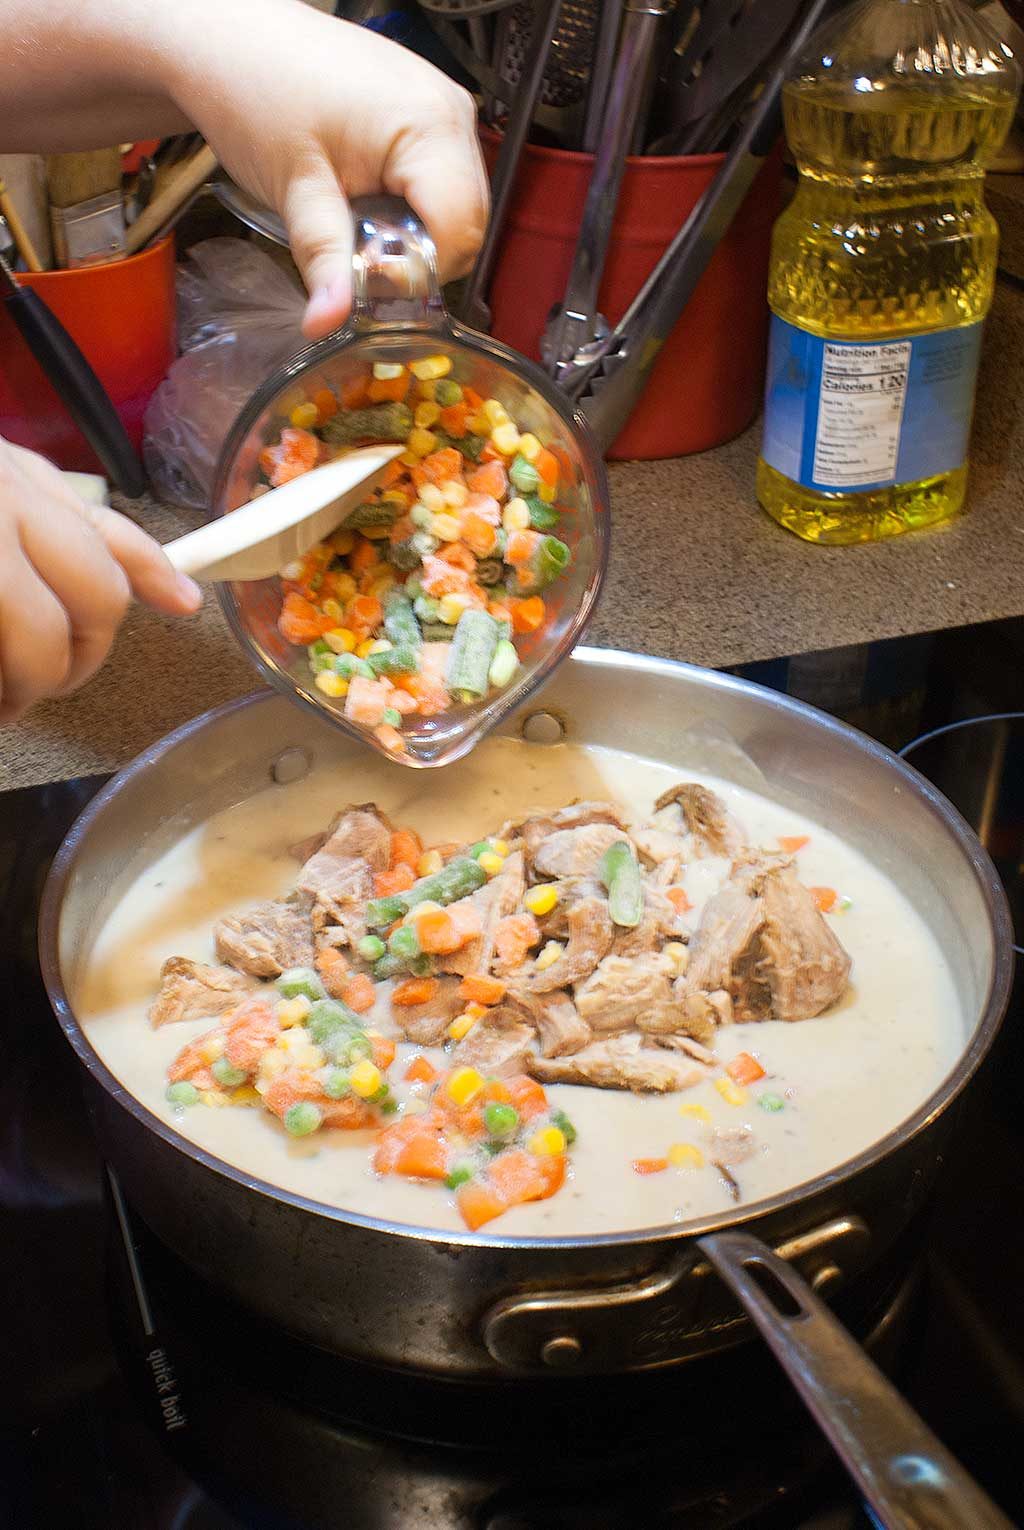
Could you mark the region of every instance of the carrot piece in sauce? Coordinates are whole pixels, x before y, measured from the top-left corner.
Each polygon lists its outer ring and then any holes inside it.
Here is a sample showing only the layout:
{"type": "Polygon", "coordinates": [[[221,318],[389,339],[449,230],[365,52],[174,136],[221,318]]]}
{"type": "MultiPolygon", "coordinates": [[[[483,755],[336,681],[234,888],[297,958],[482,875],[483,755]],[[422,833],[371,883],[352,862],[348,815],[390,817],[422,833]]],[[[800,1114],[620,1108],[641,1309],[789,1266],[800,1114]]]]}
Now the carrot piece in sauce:
{"type": "Polygon", "coordinates": [[[490,1006],[500,1003],[506,992],[506,984],[500,980],[484,974],[471,975],[464,978],[459,987],[459,995],[468,1001],[490,1006]]]}
{"type": "Polygon", "coordinates": [[[671,886],[666,891],[666,895],[673,906],[677,914],[685,913],[691,910],[693,905],[685,890],[679,886],[671,886]]]}
{"type": "Polygon", "coordinates": [[[422,853],[422,845],[418,836],[410,829],[399,829],[391,833],[390,850],[390,866],[392,870],[399,865],[404,864],[414,868],[422,853]]]}
{"type": "Polygon", "coordinates": [[[398,983],[393,990],[391,996],[391,1003],[400,1007],[410,1007],[425,1003],[434,998],[439,989],[439,984],[437,978],[411,978],[398,983]]]}
{"type": "Polygon", "coordinates": [[[390,870],[375,875],[373,880],[374,896],[378,898],[389,897],[409,890],[416,881],[415,870],[407,863],[403,861],[390,870]]]}
{"type": "Polygon", "coordinates": [[[752,1055],[746,1052],[739,1052],[726,1066],[725,1072],[737,1083],[741,1085],[748,1085],[765,1076],[765,1070],[752,1055]]]}
{"type": "Polygon", "coordinates": [[[668,1158],[642,1158],[633,1160],[632,1165],[634,1172],[640,1175],[648,1175],[662,1172],[668,1168],[668,1158]]]}
{"type": "Polygon", "coordinates": [[[814,898],[820,913],[829,913],[835,908],[838,898],[837,890],[827,887],[813,886],[808,889],[814,898]]]}
{"type": "Polygon", "coordinates": [[[374,1007],[376,993],[374,983],[366,973],[360,973],[352,976],[344,986],[341,996],[343,1002],[356,1013],[365,1013],[374,1007]]]}
{"type": "Polygon", "coordinates": [[[419,1055],[411,1060],[404,1074],[404,1081],[413,1083],[415,1082],[430,1083],[437,1078],[437,1071],[426,1057],[419,1055]]]}
{"type": "Polygon", "coordinates": [[[795,836],[780,836],[778,842],[781,850],[786,853],[796,853],[805,847],[810,841],[810,835],[797,835],[795,836]]]}

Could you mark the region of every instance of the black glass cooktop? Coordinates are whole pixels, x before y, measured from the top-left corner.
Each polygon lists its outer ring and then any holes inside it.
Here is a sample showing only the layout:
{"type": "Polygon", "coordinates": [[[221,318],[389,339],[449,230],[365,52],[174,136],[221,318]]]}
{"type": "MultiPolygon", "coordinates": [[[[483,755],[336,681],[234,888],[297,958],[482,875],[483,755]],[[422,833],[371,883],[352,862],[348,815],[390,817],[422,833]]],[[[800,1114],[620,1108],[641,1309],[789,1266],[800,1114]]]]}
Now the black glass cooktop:
{"type": "MultiPolygon", "coordinates": [[[[449,1401],[375,1373],[358,1373],[253,1328],[241,1313],[217,1307],[130,1219],[127,1225],[147,1305],[141,1304],[115,1203],[90,1137],[74,1063],[42,991],[35,952],[35,916],[42,881],[56,845],[101,782],[91,779],[0,795],[0,923],[4,994],[0,1016],[0,1367],[4,1421],[0,1523],[14,1530],[327,1530],[714,1530],[739,1525],[845,1530],[870,1523],[781,1380],[770,1372],[778,1407],[747,1406],[773,1363],[759,1355],[745,1385],[742,1369],[706,1391],[664,1380],[639,1403],[630,1393],[561,1397],[556,1405],[523,1391],[522,1412],[537,1417],[532,1441],[507,1441],[497,1419],[489,1438],[483,1399],[471,1450],[430,1443],[459,1431],[431,1427],[449,1401]],[[556,1452],[542,1447],[549,1420],[563,1443],[556,1452]]],[[[1024,1138],[1018,1101],[1020,1050],[1013,1019],[969,1104],[934,1214],[917,1235],[915,1270],[875,1315],[877,1352],[933,1427],[1016,1522],[1024,1521],[1024,1486],[1017,1459],[1024,1432],[1024,1340],[1017,1315],[1024,1268],[1017,1223],[1024,1138]]]]}

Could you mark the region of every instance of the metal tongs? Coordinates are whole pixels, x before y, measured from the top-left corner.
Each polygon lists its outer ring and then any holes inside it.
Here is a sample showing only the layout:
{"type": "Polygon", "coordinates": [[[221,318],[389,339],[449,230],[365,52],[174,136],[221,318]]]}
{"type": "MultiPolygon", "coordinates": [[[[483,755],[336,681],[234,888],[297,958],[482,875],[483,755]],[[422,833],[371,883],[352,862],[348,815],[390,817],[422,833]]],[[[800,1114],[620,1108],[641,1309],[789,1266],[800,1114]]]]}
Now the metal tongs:
{"type": "Polygon", "coordinates": [[[561,389],[580,404],[603,449],[607,449],[623,429],[661,350],[781,132],[781,91],[793,63],[806,48],[808,39],[834,0],[810,0],[802,19],[780,56],[763,78],[733,144],[714,181],[680,229],[621,319],[610,331],[602,334],[598,325],[567,360],[559,360],[555,373],[561,389]]]}

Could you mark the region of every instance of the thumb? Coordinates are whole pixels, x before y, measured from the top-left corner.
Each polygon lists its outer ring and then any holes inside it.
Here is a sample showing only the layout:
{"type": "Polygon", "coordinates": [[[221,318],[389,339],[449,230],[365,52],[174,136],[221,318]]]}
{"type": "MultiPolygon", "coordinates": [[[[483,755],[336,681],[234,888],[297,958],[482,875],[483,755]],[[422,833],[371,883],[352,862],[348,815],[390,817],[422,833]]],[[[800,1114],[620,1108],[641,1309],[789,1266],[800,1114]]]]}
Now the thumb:
{"type": "Polygon", "coordinates": [[[292,255],[303,277],[310,296],[303,322],[303,332],[309,339],[317,339],[339,326],[348,315],[351,304],[352,221],[347,202],[327,158],[319,157],[292,176],[285,192],[281,212],[288,231],[292,255]]]}

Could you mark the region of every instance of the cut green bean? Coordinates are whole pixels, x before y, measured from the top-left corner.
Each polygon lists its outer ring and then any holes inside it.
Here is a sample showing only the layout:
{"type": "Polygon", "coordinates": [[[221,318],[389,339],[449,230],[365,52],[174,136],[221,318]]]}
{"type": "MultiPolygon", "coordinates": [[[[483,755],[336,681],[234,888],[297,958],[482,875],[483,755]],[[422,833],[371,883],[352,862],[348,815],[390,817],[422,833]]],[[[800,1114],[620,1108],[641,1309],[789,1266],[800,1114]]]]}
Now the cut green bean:
{"type": "Polygon", "coordinates": [[[409,644],[393,647],[384,651],[369,654],[366,661],[373,673],[377,676],[415,673],[418,667],[418,650],[420,645],[419,628],[417,623],[417,646],[409,644]]]}
{"type": "Polygon", "coordinates": [[[402,895],[392,895],[370,900],[365,904],[364,915],[367,925],[372,929],[387,928],[408,911],[402,895]]]}
{"type": "Polygon", "coordinates": [[[402,591],[391,590],[384,601],[384,627],[387,638],[394,644],[396,651],[406,648],[416,649],[421,641],[420,627],[415,615],[412,602],[408,595],[402,591]]]}
{"type": "Polygon", "coordinates": [[[472,608],[463,612],[457,625],[446,670],[446,682],[449,692],[458,700],[469,703],[486,695],[489,687],[488,674],[498,641],[497,627],[493,618],[484,611],[472,608]]]}
{"type": "Polygon", "coordinates": [[[500,688],[507,686],[517,671],[519,663],[518,655],[513,643],[506,638],[499,640],[490,666],[488,678],[491,687],[500,688]]]}
{"type": "Polygon", "coordinates": [[[375,678],[374,673],[369,664],[363,659],[358,657],[353,653],[344,653],[336,656],[334,662],[334,670],[338,675],[347,680],[357,676],[369,679],[375,678]]]}
{"type": "Polygon", "coordinates": [[[415,599],[413,607],[415,615],[421,621],[429,623],[437,622],[440,604],[438,599],[420,593],[415,599]]]}
{"type": "Polygon", "coordinates": [[[314,1043],[319,1044],[332,1034],[340,1030],[361,1030],[361,1024],[357,1015],[343,1003],[330,999],[321,999],[312,1005],[305,1022],[310,1038],[314,1043]]]}
{"type": "Polygon", "coordinates": [[[449,642],[453,641],[456,630],[454,626],[438,621],[430,621],[423,624],[423,636],[425,641],[436,642],[440,641],[449,642]]]}
{"type": "Polygon", "coordinates": [[[301,996],[308,998],[312,1004],[325,997],[325,991],[318,975],[313,969],[300,967],[283,972],[274,982],[277,990],[286,1000],[301,996]]]}
{"type": "Polygon", "coordinates": [[[361,441],[387,441],[404,442],[414,425],[412,410],[406,404],[393,401],[361,409],[340,410],[321,427],[320,433],[324,440],[334,445],[351,445],[361,441]]]}
{"type": "Polygon", "coordinates": [[[523,571],[529,582],[521,584],[517,594],[530,595],[545,589],[565,571],[571,559],[571,552],[567,545],[554,536],[544,536],[523,571]]]}
{"type": "Polygon", "coordinates": [[[395,501],[370,501],[360,505],[345,519],[344,528],[350,530],[381,526],[390,526],[398,519],[400,507],[395,501]]]}
{"type": "Polygon", "coordinates": [[[521,495],[533,494],[538,487],[540,481],[538,472],[534,465],[521,455],[517,454],[513,461],[509,470],[509,479],[521,495]]]}
{"type": "Polygon", "coordinates": [[[640,868],[631,846],[625,841],[617,841],[604,853],[599,866],[599,878],[607,890],[609,913],[613,923],[625,928],[634,928],[639,924],[643,914],[644,900],[640,868]]]}
{"type": "Polygon", "coordinates": [[[477,583],[485,587],[493,587],[501,581],[504,571],[502,562],[499,558],[491,557],[478,562],[476,572],[477,583]]]}
{"type": "Polygon", "coordinates": [[[560,514],[554,507],[545,503],[534,495],[524,496],[530,515],[531,528],[538,531],[545,532],[551,531],[559,524],[560,514]]]}
{"type": "Polygon", "coordinates": [[[487,881],[486,873],[475,860],[467,856],[460,856],[452,859],[438,872],[418,880],[410,890],[398,896],[406,905],[404,912],[424,901],[434,901],[444,905],[457,901],[473,892],[487,881]]]}
{"type": "Polygon", "coordinates": [[[322,638],[307,647],[307,654],[312,672],[316,674],[333,668],[336,655],[327,643],[322,638]]]}

